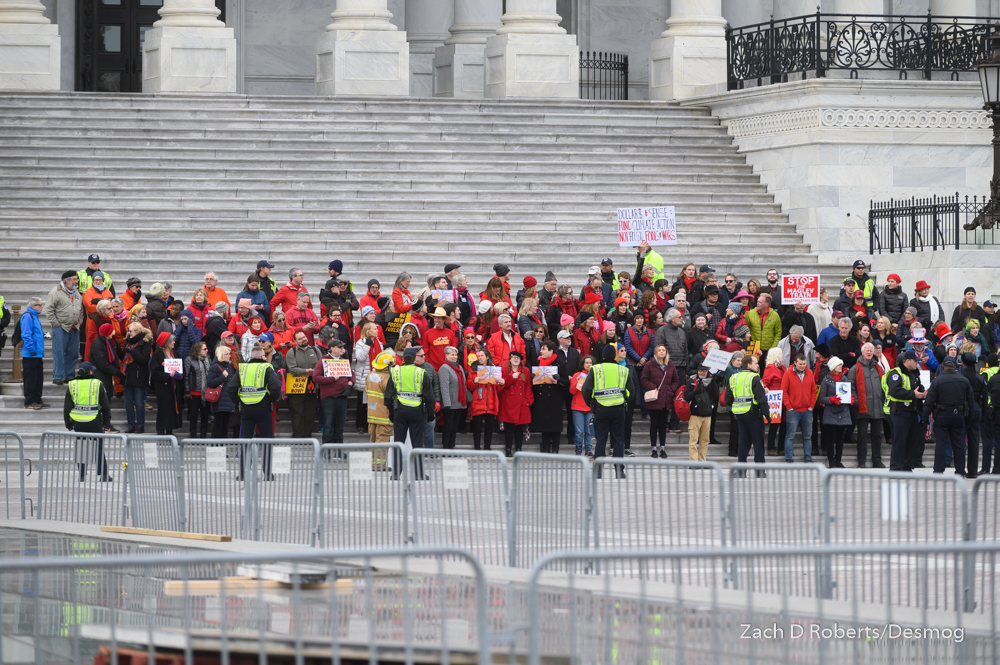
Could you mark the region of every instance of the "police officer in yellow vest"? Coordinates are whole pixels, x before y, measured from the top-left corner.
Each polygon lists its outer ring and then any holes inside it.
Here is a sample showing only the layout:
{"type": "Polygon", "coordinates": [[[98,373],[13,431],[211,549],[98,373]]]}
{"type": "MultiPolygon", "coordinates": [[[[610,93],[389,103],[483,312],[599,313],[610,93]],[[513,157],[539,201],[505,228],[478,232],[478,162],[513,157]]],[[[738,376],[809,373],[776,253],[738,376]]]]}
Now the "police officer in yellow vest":
{"type": "MultiPolygon", "coordinates": [[[[274,438],[274,424],[271,405],[281,399],[281,381],[270,363],[266,362],[264,349],[257,343],[252,348],[250,361],[240,364],[237,376],[230,382],[228,393],[233,403],[240,405],[240,438],[249,439],[253,438],[268,439],[274,438]]],[[[272,480],[271,471],[271,446],[266,444],[261,452],[263,461],[262,470],[265,480],[272,480]]],[[[240,467],[239,480],[243,479],[243,461],[246,455],[242,450],[240,457],[240,467]]]]}
{"type": "Polygon", "coordinates": [[[88,258],[88,267],[76,272],[79,279],[78,288],[81,294],[86,292],[93,284],[92,278],[93,274],[100,271],[104,274],[104,287],[109,290],[112,296],[117,296],[112,283],[112,278],[107,272],[101,271],[100,264],[101,260],[98,254],[91,254],[88,258]]]}
{"type": "Polygon", "coordinates": [[[866,306],[870,308],[878,309],[881,298],[878,290],[875,286],[875,281],[865,271],[866,265],[864,261],[860,259],[854,262],[852,276],[842,282],[846,284],[847,281],[853,279],[856,287],[864,294],[866,306]]]}
{"type": "MultiPolygon", "coordinates": [[[[389,417],[393,424],[393,439],[397,442],[405,442],[408,432],[413,449],[426,447],[424,434],[427,424],[435,420],[435,398],[430,378],[425,370],[414,365],[418,349],[411,347],[403,352],[404,364],[400,367],[393,367],[390,371],[390,380],[384,390],[384,403],[389,413],[389,417]]],[[[395,452],[393,466],[393,479],[397,479],[402,463],[395,452]]],[[[423,479],[422,468],[415,470],[415,478],[423,479]]]]}
{"type": "MultiPolygon", "coordinates": [[[[764,420],[770,421],[770,412],[765,391],[759,375],[759,361],[756,355],[749,354],[744,357],[741,363],[741,369],[730,377],[726,397],[726,401],[737,422],[739,430],[738,447],[738,462],[746,463],[752,446],[754,453],[754,464],[761,464],[765,463],[764,438],[764,420]]],[[[763,477],[766,472],[759,470],[756,476],[763,477]]],[[[739,476],[745,478],[745,470],[739,476]]]]}
{"type": "MultiPolygon", "coordinates": [[[[64,403],[64,421],[67,429],[79,433],[94,433],[101,434],[112,429],[110,425],[110,403],[102,382],[92,377],[94,366],[88,362],[83,362],[78,368],[76,378],[68,382],[64,403]]],[[[85,480],[87,463],[92,459],[97,462],[99,475],[101,482],[109,482],[113,479],[108,474],[108,466],[103,451],[103,439],[99,437],[76,442],[76,461],[79,467],[80,483],[85,480]]]]}
{"type": "Polygon", "coordinates": [[[926,390],[921,390],[919,371],[919,362],[915,352],[911,350],[899,356],[897,367],[885,374],[885,382],[888,389],[886,394],[889,405],[889,413],[893,438],[890,459],[890,471],[911,471],[920,460],[916,458],[925,429],[920,422],[919,417],[922,406],[921,402],[926,396],[926,390]]]}
{"type": "MultiPolygon", "coordinates": [[[[987,410],[983,417],[983,459],[980,474],[990,474],[991,457],[992,449],[1000,433],[1000,358],[995,354],[990,354],[986,359],[986,367],[982,372],[987,384],[988,397],[987,410]]],[[[992,474],[1000,474],[1000,454],[997,454],[992,468],[992,474]]]]}
{"type": "MultiPolygon", "coordinates": [[[[601,477],[602,466],[599,458],[606,457],[606,450],[609,434],[612,442],[612,456],[618,458],[624,458],[626,407],[626,403],[635,396],[629,391],[629,369],[616,363],[617,353],[615,345],[609,344],[602,351],[602,363],[594,366],[581,389],[581,393],[593,414],[596,440],[595,461],[597,468],[597,478],[601,477]]],[[[615,464],[616,478],[625,479],[624,465],[615,464]]]]}

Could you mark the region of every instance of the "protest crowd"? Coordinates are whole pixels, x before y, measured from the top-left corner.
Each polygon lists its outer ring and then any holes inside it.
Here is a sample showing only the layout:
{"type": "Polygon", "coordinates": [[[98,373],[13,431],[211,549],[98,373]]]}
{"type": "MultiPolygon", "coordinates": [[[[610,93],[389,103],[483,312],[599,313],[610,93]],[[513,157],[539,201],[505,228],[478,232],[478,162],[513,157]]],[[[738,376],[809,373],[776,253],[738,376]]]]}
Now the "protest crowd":
{"type": "MultiPolygon", "coordinates": [[[[560,454],[563,432],[576,455],[629,455],[634,437],[648,434],[653,457],[666,458],[665,434],[688,432],[690,460],[705,460],[709,445],[728,446],[728,455],[762,464],[767,456],[813,462],[813,446],[821,446],[828,466],[842,469],[844,441],[857,442],[856,466],[906,471],[921,467],[926,442],[935,441],[934,472],[951,467],[967,477],[998,472],[992,449],[1000,432],[999,319],[994,301],[979,302],[971,285],[950,317],[925,281],[906,286],[892,273],[878,286],[859,260],[841,284],[823,286],[801,300],[783,297],[783,279],[774,268],[761,279],[717,274],[711,266],[686,263],[677,274],[668,273],[662,256],[644,243],[638,247],[635,265],[619,271],[607,257],[585,275],[512,278],[510,267],[498,263],[484,289],[476,294],[456,263],[422,281],[402,272],[391,285],[353,282],[336,259],[317,294],[305,288],[303,271],[291,266],[281,286],[264,259],[230,297],[210,271],[194,294],[175,294],[170,283],[114,278],[101,270],[99,255],[91,255],[86,269],[65,271],[46,297],[32,298],[13,333],[23,363],[25,409],[42,409],[42,363],[46,352],[53,354],[53,383],[67,386],[63,408],[67,429],[117,432],[110,420],[110,399],[124,399],[128,432],[146,432],[146,409],[155,409],[156,434],[180,433],[186,424],[191,438],[273,437],[275,419],[289,417],[294,437],[310,437],[320,429],[323,443],[343,443],[350,399],[356,403],[355,429],[375,442],[409,439],[413,446],[455,448],[457,433],[471,431],[475,449],[491,450],[495,437],[509,457],[532,436],[540,437],[542,453],[560,454]],[[717,422],[729,419],[729,442],[716,440],[717,422]],[[52,324],[50,344],[39,317],[52,324]]],[[[11,321],[4,305],[0,331],[11,321]]]]}

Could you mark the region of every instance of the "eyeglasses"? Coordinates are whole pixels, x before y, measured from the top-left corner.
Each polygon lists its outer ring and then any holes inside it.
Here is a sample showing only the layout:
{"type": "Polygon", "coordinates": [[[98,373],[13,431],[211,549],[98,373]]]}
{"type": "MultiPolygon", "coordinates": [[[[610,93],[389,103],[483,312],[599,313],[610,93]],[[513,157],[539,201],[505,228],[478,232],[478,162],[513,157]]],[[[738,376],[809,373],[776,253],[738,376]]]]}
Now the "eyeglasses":
{"type": "Polygon", "coordinates": [[[726,279],[725,282],[726,283],[728,284],[735,283],[735,280],[730,279],[726,279]]]}

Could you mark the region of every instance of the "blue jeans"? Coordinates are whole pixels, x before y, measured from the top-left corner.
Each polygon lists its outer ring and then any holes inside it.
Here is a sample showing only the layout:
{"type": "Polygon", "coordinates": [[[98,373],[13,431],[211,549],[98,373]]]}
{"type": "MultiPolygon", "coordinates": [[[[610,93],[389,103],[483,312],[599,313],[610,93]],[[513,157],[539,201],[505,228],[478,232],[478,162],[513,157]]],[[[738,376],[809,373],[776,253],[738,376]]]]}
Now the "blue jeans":
{"type": "Polygon", "coordinates": [[[344,443],[343,437],[347,414],[348,398],[344,397],[330,397],[320,400],[323,422],[322,443],[344,443]]]}
{"type": "Polygon", "coordinates": [[[789,410],[785,412],[786,423],[785,454],[786,462],[793,463],[793,442],[796,429],[801,426],[803,437],[804,461],[808,463],[812,461],[811,453],[812,443],[811,439],[812,435],[812,429],[813,411],[808,411],[800,412],[789,410]]]}
{"type": "Polygon", "coordinates": [[[427,423],[424,436],[423,448],[434,449],[434,442],[435,430],[437,419],[436,418],[432,421],[427,423]]]}
{"type": "Polygon", "coordinates": [[[144,427],[145,417],[145,410],[144,405],[147,394],[147,389],[142,387],[125,385],[124,390],[124,398],[127,421],[129,429],[136,427],[144,427]]]}
{"type": "Polygon", "coordinates": [[[595,431],[591,412],[573,410],[572,415],[574,428],[575,450],[578,453],[586,452],[591,454],[593,442],[595,435],[595,431]]]}
{"type": "Polygon", "coordinates": [[[61,327],[52,327],[53,375],[53,380],[68,381],[74,379],[79,350],[79,330],[67,330],[61,327]]]}

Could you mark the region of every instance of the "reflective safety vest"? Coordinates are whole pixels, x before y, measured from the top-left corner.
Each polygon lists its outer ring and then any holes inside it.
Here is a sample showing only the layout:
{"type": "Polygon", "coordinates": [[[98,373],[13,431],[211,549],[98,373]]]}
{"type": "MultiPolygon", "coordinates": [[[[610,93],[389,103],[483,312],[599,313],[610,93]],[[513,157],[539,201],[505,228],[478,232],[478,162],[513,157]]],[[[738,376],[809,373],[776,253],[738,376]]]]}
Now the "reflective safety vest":
{"type": "Polygon", "coordinates": [[[70,413],[70,418],[75,422],[85,423],[94,421],[99,416],[101,383],[98,379],[74,379],[67,384],[74,406],[70,413]]]}
{"type": "Polygon", "coordinates": [[[603,363],[593,367],[594,380],[593,397],[601,406],[612,407],[623,405],[628,395],[627,385],[628,375],[628,368],[614,363],[603,363]]]}
{"type": "MultiPolygon", "coordinates": [[[[865,285],[864,289],[862,289],[867,307],[874,307],[873,293],[874,287],[874,280],[868,279],[865,285]]],[[[849,279],[855,279],[855,283],[857,286],[857,280],[853,276],[844,280],[844,284],[849,279]]],[[[852,301],[853,299],[853,293],[852,295],[852,301]]]]}
{"type": "MultiPolygon", "coordinates": [[[[985,380],[988,385],[993,377],[1000,369],[1000,368],[996,367],[988,367],[981,370],[981,374],[985,375],[985,380]]],[[[992,407],[992,393],[987,389],[988,405],[992,407]]],[[[0,305],[2,305],[2,297],[0,297],[0,305]]]]}
{"type": "Polygon", "coordinates": [[[368,404],[368,411],[367,420],[369,423],[389,425],[391,422],[388,417],[388,412],[384,405],[384,390],[382,383],[385,377],[378,371],[371,371],[366,379],[366,393],[368,404]]]}
{"type": "Polygon", "coordinates": [[[241,363],[238,370],[240,381],[239,397],[242,403],[250,405],[261,403],[266,394],[266,372],[270,365],[263,362],[258,363],[241,363]]]}
{"type": "Polygon", "coordinates": [[[412,407],[420,407],[422,403],[422,385],[426,372],[421,368],[414,365],[405,365],[401,367],[394,366],[391,370],[391,377],[396,390],[398,400],[402,405],[412,407]]]}
{"type": "Polygon", "coordinates": [[[884,406],[884,413],[888,414],[890,412],[891,402],[901,403],[905,406],[910,406],[911,400],[903,400],[890,396],[888,388],[888,379],[891,374],[896,373],[900,376],[903,384],[903,388],[907,390],[911,390],[911,381],[909,375],[901,371],[898,367],[891,370],[884,375],[882,381],[884,392],[887,399],[884,406]]]}
{"type": "MultiPolygon", "coordinates": [[[[92,285],[93,281],[91,275],[87,273],[86,269],[77,271],[78,281],[78,290],[82,293],[86,292],[92,285]]],[[[104,272],[104,283],[105,289],[110,289],[113,281],[110,275],[104,272]]]]}
{"type": "Polygon", "coordinates": [[[729,384],[730,390],[733,396],[732,413],[736,415],[740,415],[748,413],[753,406],[757,406],[758,404],[753,394],[752,385],[753,379],[759,375],[749,370],[744,370],[734,374],[730,377],[729,384]]]}

